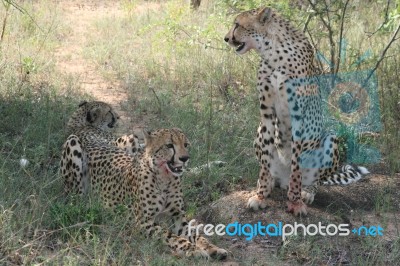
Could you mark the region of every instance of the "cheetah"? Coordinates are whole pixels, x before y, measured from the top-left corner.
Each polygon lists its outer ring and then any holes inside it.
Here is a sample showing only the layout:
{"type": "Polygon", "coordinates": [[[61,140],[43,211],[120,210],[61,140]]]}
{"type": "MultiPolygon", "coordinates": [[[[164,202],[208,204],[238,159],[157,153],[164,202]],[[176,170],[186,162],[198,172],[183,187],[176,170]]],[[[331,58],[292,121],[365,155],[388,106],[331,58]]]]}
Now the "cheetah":
{"type": "MultiPolygon", "coordinates": [[[[164,241],[175,255],[182,256],[188,256],[213,257],[224,260],[227,256],[227,251],[212,244],[202,236],[188,230],[188,224],[183,207],[184,203],[181,185],[181,176],[189,159],[188,150],[189,142],[181,130],[176,128],[157,130],[150,133],[144,133],[145,139],[145,148],[132,155],[115,146],[109,145],[90,145],[85,147],[88,157],[88,168],[90,178],[89,185],[94,194],[98,194],[107,207],[114,208],[119,205],[124,205],[134,215],[137,226],[148,235],[164,241]],[[164,228],[156,222],[160,219],[164,219],[169,217],[167,221],[171,230],[164,228]]],[[[67,138],[66,146],[70,147],[69,154],[78,154],[82,152],[79,137],[72,135],[67,138]]]]}
{"type": "Polygon", "coordinates": [[[66,131],[68,135],[74,134],[85,140],[84,142],[93,140],[97,141],[101,140],[121,148],[130,153],[134,154],[141,146],[137,135],[132,134],[130,135],[126,135],[116,138],[112,134],[118,122],[119,116],[109,104],[99,101],[91,101],[93,102],[82,101],[79,105],[77,110],[73,113],[68,122],[66,131]]]}
{"type": "Polygon", "coordinates": [[[255,210],[266,207],[266,200],[275,185],[288,189],[287,196],[287,210],[295,215],[307,215],[306,203],[312,204],[318,185],[338,184],[345,185],[358,181],[362,176],[369,173],[366,168],[348,165],[343,167],[338,171],[339,157],[337,137],[333,134],[327,133],[323,131],[322,101],[318,86],[310,82],[319,73],[313,64],[314,50],[306,36],[277,14],[271,9],[267,7],[243,12],[236,17],[232,27],[223,40],[236,49],[236,53],[241,55],[253,49],[260,55],[261,59],[258,72],[257,85],[259,96],[261,119],[254,144],[260,167],[257,189],[257,194],[248,200],[247,206],[255,210]]]}
{"type": "Polygon", "coordinates": [[[145,143],[144,148],[136,148],[135,152],[128,152],[122,142],[115,141],[107,131],[114,127],[117,115],[108,104],[95,102],[83,108],[72,115],[68,127],[74,134],[70,135],[64,145],[61,163],[61,173],[65,181],[66,191],[76,193],[81,195],[90,193],[98,196],[107,208],[114,209],[118,206],[126,206],[130,218],[134,217],[136,226],[148,236],[152,236],[165,242],[175,255],[191,257],[192,256],[210,258],[224,259],[229,255],[227,251],[212,244],[204,237],[189,229],[184,210],[183,194],[181,184],[181,177],[189,160],[189,141],[180,129],[161,129],[150,132],[143,132],[145,143]],[[167,227],[160,226],[167,223],[167,227]],[[73,130],[74,125],[77,129],[73,130]]]}
{"type": "Polygon", "coordinates": [[[79,104],[78,108],[71,116],[67,124],[66,129],[67,135],[73,135],[79,138],[80,144],[82,149],[82,153],[75,152],[74,164],[68,160],[67,155],[70,151],[70,147],[64,143],[60,171],[64,178],[64,187],[66,195],[71,191],[78,191],[84,193],[84,186],[78,187],[82,184],[79,179],[86,183],[88,179],[87,172],[87,155],[85,149],[86,145],[105,144],[113,145],[122,149],[127,153],[134,154],[141,148],[138,137],[134,134],[126,135],[116,138],[112,134],[117,124],[119,117],[118,115],[109,104],[99,101],[92,101],[90,102],[84,101],[79,104]],[[78,180],[77,176],[80,176],[78,180]]]}

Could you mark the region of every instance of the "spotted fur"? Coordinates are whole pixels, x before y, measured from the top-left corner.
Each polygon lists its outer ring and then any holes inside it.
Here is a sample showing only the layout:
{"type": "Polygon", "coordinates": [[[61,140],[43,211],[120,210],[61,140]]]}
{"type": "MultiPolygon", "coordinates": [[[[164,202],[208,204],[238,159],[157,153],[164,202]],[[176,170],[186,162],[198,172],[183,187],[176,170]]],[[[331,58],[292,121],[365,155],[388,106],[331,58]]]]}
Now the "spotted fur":
{"type": "Polygon", "coordinates": [[[365,168],[346,166],[342,168],[341,172],[337,172],[339,160],[338,141],[335,135],[323,133],[322,102],[318,87],[311,82],[313,77],[318,74],[313,65],[314,50],[303,33],[294,28],[289,22],[282,18],[269,8],[260,8],[241,13],[235,18],[233,26],[225,37],[225,41],[235,48],[238,54],[243,54],[252,49],[260,55],[261,60],[258,72],[257,87],[259,94],[261,120],[254,145],[260,166],[257,195],[249,199],[248,207],[255,209],[266,207],[266,197],[270,195],[274,185],[278,184],[283,188],[288,188],[288,210],[296,215],[307,213],[305,203],[312,203],[318,184],[347,184],[356,181],[369,172],[365,168]],[[299,82],[294,89],[286,83],[292,80],[299,82]],[[300,165],[307,160],[307,166],[300,165]]]}
{"type": "Polygon", "coordinates": [[[113,208],[120,205],[126,206],[130,215],[134,217],[136,225],[147,235],[160,239],[167,244],[173,253],[180,256],[191,256],[212,257],[223,259],[227,257],[227,251],[210,243],[204,237],[193,232],[189,232],[188,225],[185,215],[182,189],[181,184],[181,177],[189,160],[189,155],[188,151],[189,141],[180,129],[161,129],[150,133],[144,132],[145,140],[145,146],[142,150],[134,143],[137,138],[130,136],[124,136],[116,140],[105,130],[113,127],[116,115],[109,105],[97,103],[84,107],[85,111],[79,110],[72,117],[68,126],[71,133],[64,145],[61,163],[61,173],[65,181],[65,190],[69,193],[73,192],[82,195],[87,193],[98,195],[106,207],[113,208]],[[87,117],[104,117],[97,122],[87,123],[87,119],[81,119],[82,116],[87,117]],[[158,224],[160,220],[162,224],[158,224]]]}
{"type": "MultiPolygon", "coordinates": [[[[188,150],[188,140],[180,129],[161,129],[145,135],[145,149],[138,152],[133,156],[114,146],[108,145],[86,145],[86,150],[88,161],[88,169],[90,180],[86,183],[82,183],[83,191],[91,190],[94,194],[98,194],[106,206],[113,208],[119,205],[123,205],[127,207],[130,213],[134,214],[137,226],[148,235],[162,240],[167,244],[174,254],[181,256],[188,256],[215,257],[223,260],[227,255],[227,251],[210,243],[203,237],[193,232],[189,234],[187,221],[185,217],[183,197],[181,185],[181,176],[189,159],[188,150]],[[162,227],[156,221],[162,219],[167,223],[168,227],[162,227]]],[[[70,153],[80,153],[79,140],[75,135],[71,135],[66,142],[68,147],[71,147],[70,153]]]]}
{"type": "Polygon", "coordinates": [[[85,147],[89,145],[112,145],[120,148],[126,152],[133,155],[140,149],[138,137],[132,134],[123,136],[116,138],[112,134],[117,124],[119,117],[118,115],[109,104],[103,102],[97,101],[88,102],[84,101],[79,105],[77,110],[72,114],[68,122],[66,131],[68,135],[75,136],[74,141],[70,142],[67,141],[63,146],[62,158],[60,164],[60,171],[64,179],[64,188],[66,193],[73,191],[85,192],[82,184],[88,182],[88,177],[87,166],[88,162],[87,153],[85,147]]]}

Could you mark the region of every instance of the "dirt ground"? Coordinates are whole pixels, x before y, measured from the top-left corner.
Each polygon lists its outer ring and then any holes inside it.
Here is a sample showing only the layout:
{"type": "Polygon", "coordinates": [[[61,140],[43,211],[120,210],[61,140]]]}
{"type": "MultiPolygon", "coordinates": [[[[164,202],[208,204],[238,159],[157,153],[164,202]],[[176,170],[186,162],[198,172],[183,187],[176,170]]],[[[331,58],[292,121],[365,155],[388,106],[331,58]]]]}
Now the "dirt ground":
{"type": "Polygon", "coordinates": [[[80,88],[83,92],[97,100],[104,101],[111,104],[120,116],[120,120],[118,131],[126,133],[128,130],[140,128],[143,126],[139,121],[135,121],[124,110],[123,106],[127,103],[128,97],[126,90],[121,85],[116,78],[110,81],[112,79],[104,79],[98,72],[94,63],[84,57],[83,50],[87,42],[87,36],[96,32],[94,28],[94,23],[100,19],[109,17],[114,18],[122,16],[123,12],[119,2],[105,1],[91,1],[63,0],[59,2],[59,8],[70,30],[65,36],[55,53],[57,60],[57,67],[61,73],[75,77],[79,77],[80,88]]]}
{"type": "MultiPolygon", "coordinates": [[[[57,59],[57,66],[62,73],[78,76],[82,91],[92,96],[96,99],[108,102],[114,107],[121,117],[123,127],[119,131],[125,131],[135,126],[144,127],[125,112],[123,107],[128,98],[127,93],[116,78],[112,81],[106,80],[99,75],[93,62],[88,61],[83,55],[83,49],[87,41],[86,36],[93,31],[93,23],[102,16],[117,17],[124,15],[121,8],[117,3],[106,1],[64,1],[58,2],[71,31],[66,36],[56,53],[57,59]]],[[[378,168],[364,181],[347,187],[326,187],[321,189],[317,195],[313,205],[308,208],[309,215],[299,220],[305,223],[317,222],[322,220],[337,223],[349,223],[354,226],[380,224],[385,223],[385,239],[392,241],[398,236],[400,227],[396,218],[400,217],[400,194],[398,190],[390,194],[389,202],[393,206],[389,213],[376,213],[376,198],[385,196],[385,189],[400,187],[400,173],[393,178],[387,176],[384,167],[378,168]]],[[[269,222],[285,221],[290,224],[298,219],[285,212],[285,196],[286,192],[276,189],[268,200],[268,206],[266,210],[253,212],[246,209],[245,205],[250,194],[250,190],[255,188],[256,184],[245,181],[238,185],[236,192],[226,195],[199,214],[197,218],[204,223],[234,222],[253,223],[258,221],[269,222]]],[[[242,238],[232,238],[224,237],[221,243],[234,254],[232,260],[224,265],[236,265],[236,258],[242,259],[251,256],[264,256],[269,253],[275,253],[281,245],[281,240],[277,238],[257,238],[251,241],[246,241],[242,238]]]]}
{"type": "MultiPolygon", "coordinates": [[[[400,192],[392,189],[400,187],[400,175],[398,174],[394,180],[385,175],[379,174],[375,174],[367,176],[363,181],[344,187],[320,187],[312,205],[308,207],[308,216],[298,218],[286,212],[286,191],[278,188],[274,189],[271,196],[267,200],[268,204],[266,209],[256,212],[246,208],[246,204],[249,197],[256,193],[248,190],[256,185],[244,183],[237,190],[211,204],[211,208],[207,208],[196,217],[203,223],[217,224],[221,223],[226,224],[238,222],[242,224],[255,224],[260,221],[265,225],[271,223],[277,224],[281,222],[289,224],[300,223],[307,225],[321,223],[326,224],[349,224],[351,228],[357,228],[361,226],[374,226],[381,225],[384,229],[383,242],[392,243],[398,239],[400,225],[398,219],[400,215],[400,192]],[[387,193],[392,209],[379,214],[376,210],[376,199],[387,193]]],[[[250,256],[258,265],[269,256],[275,255],[285,244],[280,237],[265,237],[259,236],[249,241],[245,240],[245,236],[237,237],[231,237],[223,236],[223,245],[229,248],[236,260],[245,260],[250,256]]],[[[350,254],[361,241],[355,237],[348,238],[329,238],[320,243],[322,249],[331,246],[341,249],[331,259],[333,265],[346,263],[355,260],[350,258],[350,254]],[[330,240],[331,244],[323,243],[330,240]]],[[[312,259],[306,254],[300,252],[292,255],[297,261],[307,262],[312,259]]],[[[329,258],[318,258],[317,264],[326,263],[329,258]]],[[[285,265],[284,261],[280,262],[285,265]]]]}

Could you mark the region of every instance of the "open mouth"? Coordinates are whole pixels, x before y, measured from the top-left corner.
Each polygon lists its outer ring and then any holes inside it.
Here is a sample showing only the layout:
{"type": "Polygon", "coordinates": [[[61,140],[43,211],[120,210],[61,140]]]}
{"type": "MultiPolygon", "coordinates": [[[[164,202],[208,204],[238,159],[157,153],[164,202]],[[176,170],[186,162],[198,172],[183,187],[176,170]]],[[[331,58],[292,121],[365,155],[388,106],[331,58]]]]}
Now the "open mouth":
{"type": "Polygon", "coordinates": [[[233,43],[237,49],[236,48],[236,52],[239,52],[245,47],[246,43],[244,42],[235,42],[233,43]]]}
{"type": "Polygon", "coordinates": [[[181,166],[176,167],[172,165],[172,162],[167,162],[167,165],[169,169],[173,174],[180,175],[183,173],[183,167],[181,166]]]}

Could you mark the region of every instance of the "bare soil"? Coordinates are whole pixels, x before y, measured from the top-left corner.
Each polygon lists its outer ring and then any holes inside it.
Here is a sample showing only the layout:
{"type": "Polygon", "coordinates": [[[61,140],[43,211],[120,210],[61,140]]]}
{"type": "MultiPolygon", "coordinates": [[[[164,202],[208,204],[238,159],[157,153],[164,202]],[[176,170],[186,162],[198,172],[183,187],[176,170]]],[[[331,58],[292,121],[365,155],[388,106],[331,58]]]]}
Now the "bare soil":
{"type": "Polygon", "coordinates": [[[120,121],[118,131],[125,133],[135,128],[143,126],[132,120],[132,119],[124,110],[123,106],[127,104],[128,96],[126,91],[117,79],[104,79],[96,68],[95,62],[92,62],[84,57],[83,50],[87,43],[87,36],[93,36],[96,32],[94,27],[94,23],[102,18],[117,18],[123,15],[123,11],[118,1],[95,1],[63,0],[59,2],[59,8],[66,20],[66,24],[70,29],[56,51],[57,65],[58,70],[64,74],[79,78],[79,82],[82,93],[97,100],[104,101],[112,105],[113,107],[120,116],[120,121]]]}
{"type": "MultiPolygon", "coordinates": [[[[281,222],[288,224],[301,223],[306,225],[322,223],[323,225],[332,224],[349,224],[351,229],[363,226],[382,226],[384,230],[384,235],[376,239],[377,243],[381,241],[389,246],[399,238],[400,223],[399,219],[400,215],[400,174],[396,174],[394,178],[381,174],[372,174],[357,183],[347,186],[320,187],[312,205],[308,206],[308,215],[304,217],[295,217],[291,214],[286,212],[286,190],[275,188],[267,200],[268,204],[266,209],[255,211],[249,210],[246,206],[247,200],[256,192],[247,190],[256,186],[245,181],[237,187],[237,190],[219,199],[197,216],[198,220],[205,224],[210,223],[215,225],[220,223],[227,224],[237,222],[243,224],[255,224],[262,221],[263,226],[272,223],[277,224],[281,222]],[[381,212],[377,206],[380,198],[385,198],[387,202],[381,205],[385,209],[381,212]]],[[[329,264],[346,264],[354,261],[355,257],[364,255],[361,244],[363,237],[351,235],[347,237],[326,237],[315,241],[310,239],[310,244],[317,245],[323,250],[334,253],[329,257],[311,258],[307,252],[299,250],[284,256],[285,260],[272,263],[268,258],[277,255],[287,243],[283,242],[280,237],[270,236],[258,236],[249,241],[243,236],[233,237],[225,236],[220,239],[225,247],[229,247],[235,260],[243,261],[251,257],[256,265],[292,265],[296,261],[300,264],[306,263],[329,264]]],[[[297,240],[300,244],[303,240],[297,240]]]]}

